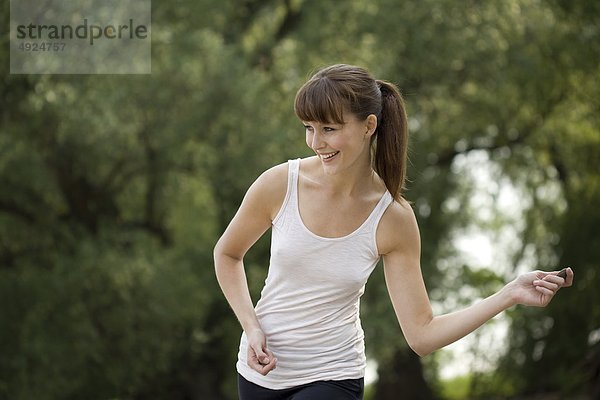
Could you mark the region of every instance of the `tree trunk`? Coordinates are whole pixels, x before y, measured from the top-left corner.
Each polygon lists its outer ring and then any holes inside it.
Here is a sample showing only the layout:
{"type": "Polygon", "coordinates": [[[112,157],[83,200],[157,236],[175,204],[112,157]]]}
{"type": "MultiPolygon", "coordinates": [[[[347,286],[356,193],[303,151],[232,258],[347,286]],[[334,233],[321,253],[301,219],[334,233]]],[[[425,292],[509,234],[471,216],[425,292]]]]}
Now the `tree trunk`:
{"type": "Polygon", "coordinates": [[[404,399],[417,400],[431,400],[435,398],[431,389],[424,378],[420,359],[416,353],[409,349],[402,349],[397,351],[391,361],[388,365],[379,365],[378,372],[379,378],[376,384],[374,398],[378,400],[400,400],[404,399]]]}

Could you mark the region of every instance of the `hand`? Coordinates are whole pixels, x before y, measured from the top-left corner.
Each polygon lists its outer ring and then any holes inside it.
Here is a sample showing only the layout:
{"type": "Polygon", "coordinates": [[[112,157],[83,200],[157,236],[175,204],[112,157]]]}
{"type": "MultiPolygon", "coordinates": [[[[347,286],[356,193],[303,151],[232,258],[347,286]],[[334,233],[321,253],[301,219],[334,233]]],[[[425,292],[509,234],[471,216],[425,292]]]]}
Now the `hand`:
{"type": "Polygon", "coordinates": [[[574,274],[571,268],[566,268],[566,279],[558,276],[559,271],[543,272],[545,271],[535,271],[523,274],[507,285],[516,304],[521,304],[531,306],[545,307],[551,300],[558,290],[562,287],[572,286],[574,274]]]}
{"type": "Polygon", "coordinates": [[[276,368],[277,360],[271,351],[266,348],[266,338],[261,329],[256,329],[246,333],[248,342],[247,351],[247,362],[250,367],[258,372],[263,376],[268,374],[272,370],[276,368]]]}

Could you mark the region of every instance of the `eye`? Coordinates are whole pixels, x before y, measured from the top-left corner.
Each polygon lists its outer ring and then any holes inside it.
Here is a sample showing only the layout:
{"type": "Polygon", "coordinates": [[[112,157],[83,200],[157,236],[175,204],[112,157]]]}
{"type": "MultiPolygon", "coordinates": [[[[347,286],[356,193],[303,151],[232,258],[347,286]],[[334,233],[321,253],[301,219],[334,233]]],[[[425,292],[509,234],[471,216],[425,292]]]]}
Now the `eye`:
{"type": "Polygon", "coordinates": [[[335,128],[331,127],[325,127],[322,129],[326,132],[331,132],[336,130],[335,128]]]}
{"type": "Polygon", "coordinates": [[[308,125],[304,125],[304,127],[307,132],[311,132],[313,131],[313,127],[308,125]]]}

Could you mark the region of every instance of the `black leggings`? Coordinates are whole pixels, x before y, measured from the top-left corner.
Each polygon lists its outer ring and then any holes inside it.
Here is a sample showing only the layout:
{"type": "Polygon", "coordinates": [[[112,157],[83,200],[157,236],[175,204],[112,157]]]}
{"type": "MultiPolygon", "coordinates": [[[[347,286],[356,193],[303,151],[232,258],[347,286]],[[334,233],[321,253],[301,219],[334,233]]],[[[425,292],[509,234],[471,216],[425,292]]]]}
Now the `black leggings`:
{"type": "Polygon", "coordinates": [[[246,380],[245,378],[238,374],[238,392],[240,400],[363,400],[364,378],[333,381],[319,381],[287,389],[277,390],[273,390],[262,387],[246,380]]]}

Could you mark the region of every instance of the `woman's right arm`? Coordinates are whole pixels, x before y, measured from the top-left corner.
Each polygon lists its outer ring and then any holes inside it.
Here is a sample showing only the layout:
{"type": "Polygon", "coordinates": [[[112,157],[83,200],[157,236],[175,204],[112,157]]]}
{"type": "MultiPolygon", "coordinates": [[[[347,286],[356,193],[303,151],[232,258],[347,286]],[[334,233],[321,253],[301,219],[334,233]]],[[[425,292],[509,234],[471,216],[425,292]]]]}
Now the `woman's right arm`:
{"type": "Polygon", "coordinates": [[[224,294],[240,323],[248,338],[249,350],[249,365],[260,373],[265,374],[275,367],[276,360],[267,348],[265,338],[255,313],[247,282],[243,261],[244,256],[250,248],[270,227],[273,219],[279,210],[284,199],[287,187],[287,164],[281,164],[265,172],[251,185],[244,198],[240,207],[214,248],[214,260],[217,279],[224,294]]]}

